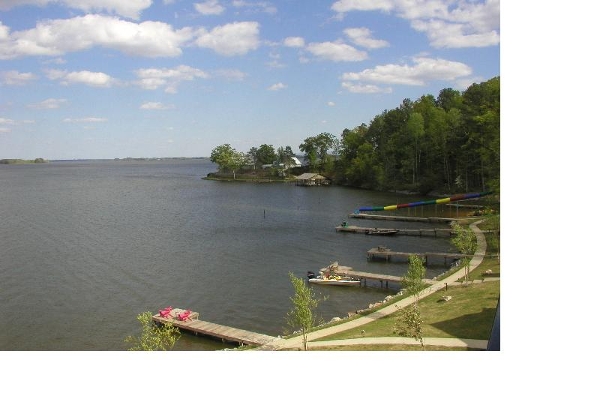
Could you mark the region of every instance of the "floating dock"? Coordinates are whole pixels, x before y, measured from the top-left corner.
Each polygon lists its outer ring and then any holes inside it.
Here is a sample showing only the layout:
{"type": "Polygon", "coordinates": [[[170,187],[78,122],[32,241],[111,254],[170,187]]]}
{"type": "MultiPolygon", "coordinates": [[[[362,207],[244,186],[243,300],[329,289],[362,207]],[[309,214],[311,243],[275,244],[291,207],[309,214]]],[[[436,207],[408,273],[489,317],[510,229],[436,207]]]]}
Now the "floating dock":
{"type": "MultiPolygon", "coordinates": [[[[361,280],[361,285],[366,286],[367,279],[375,280],[380,282],[382,288],[385,286],[387,289],[389,282],[398,283],[402,283],[405,278],[400,276],[396,276],[383,274],[378,274],[360,271],[354,271],[352,267],[338,265],[335,269],[335,272],[341,275],[357,278],[361,280]]],[[[330,266],[319,269],[322,274],[326,273],[330,271],[330,266]]],[[[424,282],[430,282],[430,280],[425,279],[424,282]]]]}
{"type": "Polygon", "coordinates": [[[382,228],[361,227],[353,225],[344,226],[340,225],[335,228],[337,232],[362,233],[369,234],[378,233],[385,234],[390,231],[394,231],[393,235],[416,236],[432,236],[436,237],[440,236],[445,237],[449,237],[453,235],[453,230],[449,228],[418,229],[382,228]]]}
{"type": "MultiPolygon", "coordinates": [[[[154,323],[171,323],[176,327],[183,331],[187,331],[196,335],[201,335],[220,339],[224,342],[240,345],[254,345],[261,346],[267,344],[278,338],[271,336],[258,333],[200,320],[198,319],[199,315],[197,312],[191,312],[189,320],[181,321],[174,317],[164,318],[157,314],[153,316],[154,323]]],[[[177,315],[176,311],[184,311],[181,309],[173,309],[175,315],[177,315]]]]}
{"type": "Polygon", "coordinates": [[[444,266],[447,266],[449,259],[453,262],[459,259],[467,257],[473,257],[473,255],[458,253],[434,253],[430,252],[424,253],[414,253],[393,251],[386,247],[382,246],[378,246],[367,251],[367,259],[382,258],[389,261],[394,257],[399,257],[407,261],[410,255],[415,255],[423,257],[425,260],[425,266],[427,266],[432,258],[444,258],[444,266]]]}

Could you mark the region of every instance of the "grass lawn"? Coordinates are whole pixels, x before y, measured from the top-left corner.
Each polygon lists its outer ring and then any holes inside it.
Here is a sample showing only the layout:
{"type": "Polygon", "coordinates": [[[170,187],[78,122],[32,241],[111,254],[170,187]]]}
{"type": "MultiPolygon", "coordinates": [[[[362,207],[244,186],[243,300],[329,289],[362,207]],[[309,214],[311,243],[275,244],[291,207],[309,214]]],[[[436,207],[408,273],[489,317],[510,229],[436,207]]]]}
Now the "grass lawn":
{"type": "MultiPolygon", "coordinates": [[[[488,340],[494,319],[500,291],[500,281],[491,281],[476,284],[469,284],[462,286],[449,286],[447,291],[442,290],[420,300],[421,315],[423,320],[423,337],[450,337],[488,340]],[[447,295],[452,297],[450,301],[439,301],[441,297],[447,295]]],[[[395,313],[368,324],[330,336],[324,337],[318,340],[330,340],[367,337],[379,337],[394,336],[393,330],[399,313],[395,313]]]]}
{"type": "MultiPolygon", "coordinates": [[[[333,346],[329,346],[324,348],[310,349],[309,347],[309,351],[423,351],[419,343],[415,345],[355,345],[333,346]]],[[[480,351],[482,350],[470,349],[459,347],[431,346],[429,345],[425,347],[427,351],[480,351]]]]}

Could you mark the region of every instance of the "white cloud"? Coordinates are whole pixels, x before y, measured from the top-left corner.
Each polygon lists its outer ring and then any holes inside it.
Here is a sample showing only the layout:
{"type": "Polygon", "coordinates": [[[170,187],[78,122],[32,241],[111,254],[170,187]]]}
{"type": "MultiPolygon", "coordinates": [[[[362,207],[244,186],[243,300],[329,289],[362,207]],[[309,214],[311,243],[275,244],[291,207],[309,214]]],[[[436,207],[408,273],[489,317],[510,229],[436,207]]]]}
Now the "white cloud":
{"type": "Polygon", "coordinates": [[[395,0],[337,0],[331,7],[331,9],[339,13],[346,13],[352,11],[376,11],[376,10],[388,12],[392,11],[395,7],[395,0]]]}
{"type": "Polygon", "coordinates": [[[23,85],[37,79],[36,75],[32,73],[22,73],[18,71],[14,70],[8,71],[0,71],[0,83],[3,83],[7,85],[23,85]]]}
{"type": "Polygon", "coordinates": [[[46,73],[47,77],[52,80],[60,80],[62,85],[79,84],[83,84],[95,87],[111,87],[116,81],[113,77],[101,72],[81,71],[70,72],[62,70],[47,70],[46,73]]]}
{"type": "Polygon", "coordinates": [[[306,46],[307,51],[320,58],[335,61],[362,61],[368,58],[368,56],[366,52],[358,50],[350,45],[339,42],[324,42],[320,43],[311,43],[306,46]]]}
{"type": "Polygon", "coordinates": [[[57,3],[63,6],[88,12],[105,11],[115,13],[119,15],[133,19],[139,19],[141,12],[151,6],[153,0],[0,0],[0,10],[7,10],[15,7],[29,5],[44,7],[52,3],[57,3]]]}
{"type": "Polygon", "coordinates": [[[280,82],[275,84],[274,84],[269,87],[268,90],[273,91],[278,91],[287,88],[287,85],[284,84],[280,82]]]}
{"type": "Polygon", "coordinates": [[[209,48],[220,54],[226,56],[243,55],[258,48],[260,43],[259,36],[259,23],[255,22],[236,22],[216,27],[207,32],[204,28],[200,28],[197,33],[198,37],[195,42],[198,47],[209,48]]]}
{"type": "Polygon", "coordinates": [[[56,109],[61,107],[62,105],[67,103],[67,99],[60,99],[50,98],[40,102],[28,105],[28,108],[37,109],[56,109]]]}
{"type": "Polygon", "coordinates": [[[393,13],[400,18],[410,21],[413,29],[426,34],[432,46],[453,48],[493,46],[499,44],[500,10],[500,0],[469,1],[459,0],[433,0],[429,1],[415,0],[338,0],[331,6],[332,10],[342,14],[354,11],[379,11],[387,13],[393,13]]]}
{"type": "Polygon", "coordinates": [[[463,63],[439,59],[435,59],[423,57],[416,57],[413,59],[414,65],[402,64],[404,65],[395,64],[379,65],[372,69],[366,69],[360,72],[344,73],[342,77],[343,81],[357,81],[401,85],[411,85],[420,86],[434,80],[451,81],[468,76],[472,73],[471,68],[463,63]]]}
{"type": "Polygon", "coordinates": [[[383,93],[391,93],[393,89],[389,88],[382,88],[378,86],[370,84],[354,84],[347,82],[343,82],[342,87],[352,93],[362,93],[366,94],[383,93]]]}
{"type": "Polygon", "coordinates": [[[363,47],[370,49],[376,49],[389,46],[388,42],[384,40],[380,40],[372,38],[372,32],[367,28],[349,28],[344,30],[344,32],[354,44],[363,47]]]}
{"type": "Polygon", "coordinates": [[[107,120],[106,118],[92,117],[86,117],[82,118],[67,118],[63,119],[63,122],[70,123],[97,123],[106,122],[107,120]]]}
{"type": "Polygon", "coordinates": [[[0,124],[13,125],[15,124],[15,122],[14,120],[0,117],[0,124]]]}
{"type": "Polygon", "coordinates": [[[209,74],[201,70],[185,65],[180,65],[174,68],[169,68],[155,69],[157,68],[139,69],[134,72],[140,79],[134,83],[147,90],[154,90],[164,86],[167,93],[176,93],[178,85],[184,81],[191,81],[197,78],[208,78],[209,74]]]}
{"type": "Polygon", "coordinates": [[[0,21],[0,41],[5,41],[9,40],[10,34],[10,28],[2,23],[2,21],[0,21]]]}
{"type": "Polygon", "coordinates": [[[10,126],[17,124],[16,123],[14,120],[0,117],[0,133],[9,133],[13,130],[7,125],[11,125],[10,126]]]}
{"type": "Polygon", "coordinates": [[[141,109],[148,110],[162,110],[173,109],[175,105],[166,105],[160,102],[147,102],[142,104],[139,108],[141,109]]]}
{"type": "Polygon", "coordinates": [[[330,100],[327,104],[327,105],[332,107],[335,106],[335,102],[331,101],[330,100]]]}
{"type": "Polygon", "coordinates": [[[246,8],[252,12],[262,12],[273,15],[277,13],[277,8],[268,2],[262,1],[254,2],[250,2],[242,0],[233,0],[232,5],[237,8],[246,8]]]}
{"type": "Polygon", "coordinates": [[[488,31],[481,33],[473,32],[467,24],[453,24],[438,20],[426,21],[422,21],[418,20],[413,22],[411,25],[416,31],[425,32],[432,46],[438,48],[446,47],[451,48],[480,47],[486,47],[498,44],[500,40],[499,34],[495,31],[488,31]]]}
{"type": "Polygon", "coordinates": [[[46,64],[44,65],[50,64],[54,64],[59,65],[68,63],[67,62],[66,60],[60,57],[54,59],[50,59],[42,61],[42,64],[46,64]]]}
{"type": "Polygon", "coordinates": [[[83,16],[58,20],[44,20],[37,23],[35,28],[11,33],[8,28],[0,24],[0,59],[10,59],[28,56],[57,56],[72,52],[86,50],[97,46],[117,50],[129,55],[145,57],[173,57],[182,54],[181,46],[192,39],[192,30],[188,28],[176,30],[164,22],[147,21],[140,23],[131,22],[108,16],[90,14],[83,16]]]}
{"type": "Polygon", "coordinates": [[[194,6],[197,12],[203,15],[219,15],[223,13],[226,9],[221,5],[220,5],[218,0],[210,0],[200,3],[195,3],[194,6]]]}
{"type": "Polygon", "coordinates": [[[304,47],[305,43],[304,39],[301,37],[286,37],[283,42],[284,46],[289,47],[300,47],[298,48],[304,47]]]}
{"type": "Polygon", "coordinates": [[[221,69],[214,72],[215,75],[223,78],[230,81],[241,81],[245,79],[247,75],[247,73],[245,73],[239,70],[233,69],[221,69]]]}
{"type": "Polygon", "coordinates": [[[269,56],[270,61],[269,61],[265,64],[272,68],[281,68],[285,66],[285,64],[281,63],[280,60],[281,57],[279,53],[271,52],[270,51],[269,56]]]}

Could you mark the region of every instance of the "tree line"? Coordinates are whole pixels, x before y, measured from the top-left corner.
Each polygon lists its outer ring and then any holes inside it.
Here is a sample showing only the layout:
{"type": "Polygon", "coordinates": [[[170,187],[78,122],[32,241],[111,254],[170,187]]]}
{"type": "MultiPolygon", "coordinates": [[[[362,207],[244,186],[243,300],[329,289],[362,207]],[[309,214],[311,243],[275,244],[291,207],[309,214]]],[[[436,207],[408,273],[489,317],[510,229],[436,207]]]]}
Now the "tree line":
{"type": "MultiPolygon", "coordinates": [[[[339,138],[327,132],[306,138],[299,146],[311,171],[318,172],[327,176],[336,184],[379,190],[405,190],[426,194],[432,191],[463,192],[492,190],[498,192],[500,184],[500,76],[487,81],[473,84],[462,92],[450,88],[442,89],[437,96],[425,95],[416,100],[404,99],[399,106],[376,115],[368,125],[364,123],[351,129],[344,129],[339,138]]],[[[237,151],[227,144],[219,146],[212,151],[210,160],[218,164],[220,170],[235,171],[246,165],[268,164],[278,160],[283,164],[293,156],[290,145],[275,151],[272,145],[264,144],[245,154],[237,151]]]]}

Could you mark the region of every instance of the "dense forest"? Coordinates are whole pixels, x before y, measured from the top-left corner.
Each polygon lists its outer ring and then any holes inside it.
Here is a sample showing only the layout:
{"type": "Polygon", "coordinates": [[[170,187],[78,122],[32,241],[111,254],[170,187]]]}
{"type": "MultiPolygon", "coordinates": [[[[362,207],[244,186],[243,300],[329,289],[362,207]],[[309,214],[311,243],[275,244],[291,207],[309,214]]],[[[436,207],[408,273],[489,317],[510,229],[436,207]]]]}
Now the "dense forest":
{"type": "MultiPolygon", "coordinates": [[[[473,84],[462,93],[453,89],[442,89],[437,96],[425,95],[414,101],[405,99],[398,107],[375,116],[368,125],[364,123],[351,129],[344,129],[340,139],[326,132],[306,139],[298,148],[304,153],[310,171],[318,172],[328,177],[336,184],[379,190],[409,191],[424,194],[435,192],[449,193],[493,190],[498,193],[500,188],[500,77],[495,77],[485,82],[473,84]]],[[[289,146],[276,152],[270,145],[262,145],[259,149],[253,148],[247,155],[234,157],[223,157],[223,149],[237,154],[228,144],[214,149],[210,159],[218,164],[220,169],[231,170],[244,164],[265,163],[265,157],[256,157],[268,151],[270,159],[285,166],[289,157],[289,146]],[[234,158],[233,164],[227,162],[234,158]]]]}

